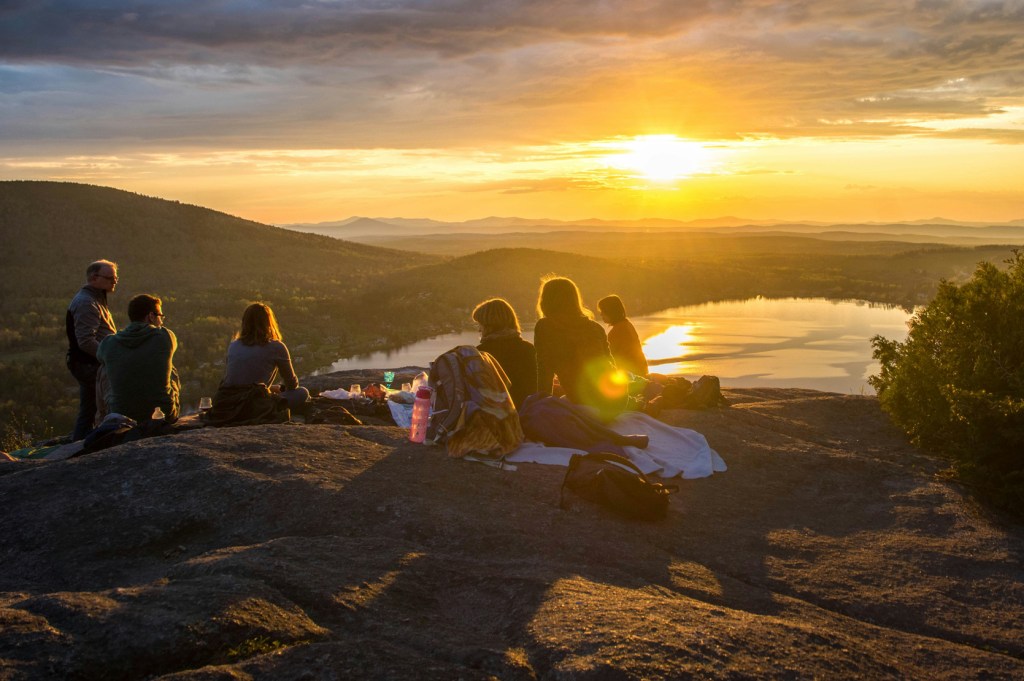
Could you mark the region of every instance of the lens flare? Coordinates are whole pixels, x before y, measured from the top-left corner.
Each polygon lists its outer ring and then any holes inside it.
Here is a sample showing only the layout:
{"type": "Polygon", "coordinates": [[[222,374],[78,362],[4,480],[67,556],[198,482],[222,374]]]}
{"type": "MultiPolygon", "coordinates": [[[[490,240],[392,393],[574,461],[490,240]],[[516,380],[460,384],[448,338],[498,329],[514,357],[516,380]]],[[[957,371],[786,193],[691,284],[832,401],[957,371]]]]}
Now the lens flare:
{"type": "Polygon", "coordinates": [[[601,374],[598,386],[601,393],[605,398],[612,399],[620,398],[626,395],[629,380],[626,372],[617,369],[610,371],[606,371],[601,374]]]}

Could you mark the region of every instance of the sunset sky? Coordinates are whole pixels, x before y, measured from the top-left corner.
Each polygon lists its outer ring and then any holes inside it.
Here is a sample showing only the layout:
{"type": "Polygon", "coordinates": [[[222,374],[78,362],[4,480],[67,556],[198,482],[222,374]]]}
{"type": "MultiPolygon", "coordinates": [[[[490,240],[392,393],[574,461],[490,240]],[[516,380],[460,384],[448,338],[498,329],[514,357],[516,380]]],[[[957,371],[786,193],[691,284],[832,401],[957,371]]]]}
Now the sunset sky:
{"type": "Polygon", "coordinates": [[[471,219],[495,214],[568,219],[665,217],[685,220],[731,215],[747,218],[837,221],[904,220],[934,217],[990,221],[1024,220],[1024,0],[947,2],[675,0],[498,0],[50,1],[0,1],[0,179],[50,179],[94,183],[192,203],[268,223],[326,221],[355,215],[471,219]]]}

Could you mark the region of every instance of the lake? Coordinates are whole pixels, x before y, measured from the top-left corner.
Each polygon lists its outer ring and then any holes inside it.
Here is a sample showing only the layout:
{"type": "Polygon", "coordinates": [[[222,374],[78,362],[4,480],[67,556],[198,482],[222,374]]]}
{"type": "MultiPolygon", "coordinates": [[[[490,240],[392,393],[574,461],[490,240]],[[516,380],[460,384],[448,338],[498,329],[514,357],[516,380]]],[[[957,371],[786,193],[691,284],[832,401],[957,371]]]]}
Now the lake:
{"type": "MultiPolygon", "coordinates": [[[[799,298],[779,299],[758,298],[678,307],[631,319],[639,334],[653,372],[683,375],[691,379],[707,374],[718,376],[725,387],[800,387],[841,393],[874,394],[866,379],[878,370],[869,340],[875,334],[902,341],[906,338],[909,314],[899,308],[856,301],[799,298]]],[[[317,373],[355,369],[425,366],[440,354],[459,344],[476,345],[480,336],[475,330],[429,338],[402,348],[343,359],[317,373]]],[[[526,330],[523,336],[532,341],[532,330],[526,330]]]]}

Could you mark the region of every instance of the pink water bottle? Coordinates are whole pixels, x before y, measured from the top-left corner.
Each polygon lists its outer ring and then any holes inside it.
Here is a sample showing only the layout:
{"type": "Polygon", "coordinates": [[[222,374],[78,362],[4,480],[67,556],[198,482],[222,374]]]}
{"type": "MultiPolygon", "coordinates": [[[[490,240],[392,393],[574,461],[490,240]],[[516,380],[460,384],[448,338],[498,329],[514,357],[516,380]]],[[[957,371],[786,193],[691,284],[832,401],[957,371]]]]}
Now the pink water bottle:
{"type": "Polygon", "coordinates": [[[412,412],[410,432],[409,440],[418,443],[424,442],[429,421],[430,413],[431,391],[429,387],[423,386],[417,390],[412,412]]]}

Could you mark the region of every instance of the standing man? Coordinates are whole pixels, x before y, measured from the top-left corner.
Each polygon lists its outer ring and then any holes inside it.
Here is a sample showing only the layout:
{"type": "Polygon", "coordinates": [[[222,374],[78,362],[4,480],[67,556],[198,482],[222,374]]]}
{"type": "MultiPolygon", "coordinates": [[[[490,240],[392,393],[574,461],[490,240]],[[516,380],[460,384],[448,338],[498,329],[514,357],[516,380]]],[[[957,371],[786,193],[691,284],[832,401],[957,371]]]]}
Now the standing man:
{"type": "Polygon", "coordinates": [[[122,414],[140,422],[149,419],[155,408],[159,406],[167,418],[172,421],[178,418],[180,382],[173,364],[173,356],[177,348],[176,336],[163,326],[164,317],[161,299],[147,294],[140,294],[131,299],[128,306],[129,324],[118,332],[104,339],[97,352],[98,359],[103,363],[109,385],[106,400],[109,412],[122,414]]]}
{"type": "Polygon", "coordinates": [[[80,440],[93,429],[97,408],[97,396],[96,380],[99,363],[96,355],[99,344],[103,339],[115,333],[116,329],[108,306],[107,295],[115,291],[118,280],[116,263],[106,260],[98,260],[88,265],[86,272],[86,283],[72,300],[66,314],[66,331],[69,343],[67,366],[80,385],[80,407],[72,435],[74,441],[80,440]]]}

